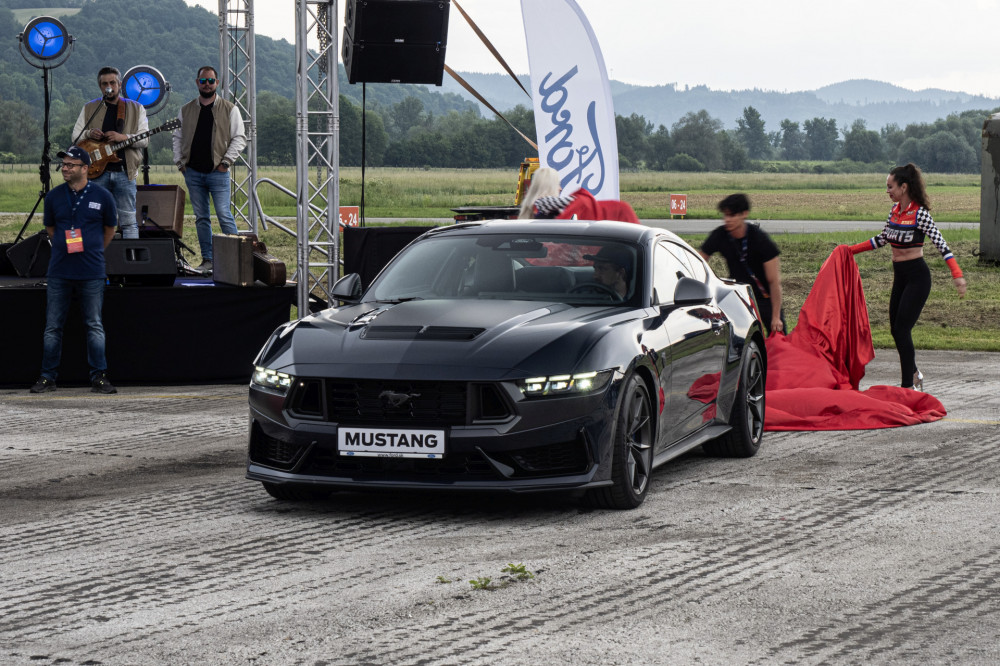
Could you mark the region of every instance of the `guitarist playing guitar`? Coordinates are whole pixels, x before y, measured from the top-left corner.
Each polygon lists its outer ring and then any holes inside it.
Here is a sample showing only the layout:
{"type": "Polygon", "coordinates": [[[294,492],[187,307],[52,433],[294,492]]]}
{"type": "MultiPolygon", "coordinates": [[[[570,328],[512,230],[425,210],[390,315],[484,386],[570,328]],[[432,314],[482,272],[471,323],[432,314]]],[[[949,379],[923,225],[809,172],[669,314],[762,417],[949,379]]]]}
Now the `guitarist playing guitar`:
{"type": "Polygon", "coordinates": [[[97,149],[99,145],[92,147],[90,142],[108,142],[119,143],[128,141],[139,134],[147,133],[146,137],[136,141],[112,154],[99,164],[92,166],[91,171],[95,171],[101,175],[92,178],[91,183],[99,185],[110,191],[116,200],[119,224],[124,238],[138,238],[138,229],[135,211],[136,187],[136,178],[142,158],[142,149],[148,145],[148,124],[145,109],[142,105],[121,96],[121,75],[118,69],[111,67],[102,67],[98,74],[98,83],[103,97],[86,102],[73,129],[74,142],[84,146],[90,152],[97,149]]]}

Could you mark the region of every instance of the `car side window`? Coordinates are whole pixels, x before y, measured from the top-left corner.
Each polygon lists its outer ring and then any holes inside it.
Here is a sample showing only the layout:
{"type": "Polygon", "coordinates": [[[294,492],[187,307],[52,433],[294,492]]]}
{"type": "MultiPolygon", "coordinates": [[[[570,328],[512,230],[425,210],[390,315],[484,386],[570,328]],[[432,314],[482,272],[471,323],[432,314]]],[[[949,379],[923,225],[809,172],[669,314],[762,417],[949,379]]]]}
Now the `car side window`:
{"type": "Polygon", "coordinates": [[[701,257],[692,252],[690,249],[674,243],[668,243],[667,246],[671,252],[685,268],[685,275],[703,282],[707,279],[707,270],[704,262],[701,257]]]}
{"type": "Polygon", "coordinates": [[[653,264],[653,304],[672,304],[674,291],[679,278],[688,275],[689,270],[685,268],[674,254],[668,248],[666,243],[658,243],[654,249],[653,264]]]}

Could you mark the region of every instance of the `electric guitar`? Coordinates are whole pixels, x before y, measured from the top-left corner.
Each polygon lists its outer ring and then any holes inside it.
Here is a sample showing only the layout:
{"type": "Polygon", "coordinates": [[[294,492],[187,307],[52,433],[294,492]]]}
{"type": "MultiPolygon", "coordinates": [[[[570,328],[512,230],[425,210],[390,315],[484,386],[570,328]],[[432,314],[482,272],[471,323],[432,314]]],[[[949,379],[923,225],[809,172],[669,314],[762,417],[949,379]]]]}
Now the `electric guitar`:
{"type": "Polygon", "coordinates": [[[88,179],[94,179],[102,175],[108,164],[120,161],[116,152],[161,131],[173,130],[179,128],[181,124],[180,119],[175,118],[158,127],[135,135],[124,141],[116,143],[103,142],[86,139],[79,141],[77,145],[87,151],[91,159],[91,163],[88,169],[88,179]]]}

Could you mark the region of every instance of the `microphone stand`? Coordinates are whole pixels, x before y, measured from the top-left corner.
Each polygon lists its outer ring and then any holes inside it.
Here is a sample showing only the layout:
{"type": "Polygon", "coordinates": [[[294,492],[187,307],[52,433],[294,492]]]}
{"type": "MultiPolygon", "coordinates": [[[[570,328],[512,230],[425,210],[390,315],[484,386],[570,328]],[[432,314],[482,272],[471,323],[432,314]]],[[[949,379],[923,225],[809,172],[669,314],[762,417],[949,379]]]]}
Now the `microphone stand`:
{"type": "MultiPolygon", "coordinates": [[[[79,135],[73,140],[73,145],[77,145],[77,144],[87,130],[88,126],[97,114],[102,108],[99,104],[94,110],[92,114],[84,124],[79,135]]],[[[106,95],[102,98],[102,102],[106,102],[106,95]]]]}
{"type": "Polygon", "coordinates": [[[44,138],[43,149],[39,171],[41,187],[37,200],[20,231],[14,244],[19,243],[38,208],[49,191],[51,180],[51,160],[49,153],[51,146],[49,139],[50,93],[50,84],[48,75],[49,67],[43,67],[44,111],[43,132],[44,138]]]}

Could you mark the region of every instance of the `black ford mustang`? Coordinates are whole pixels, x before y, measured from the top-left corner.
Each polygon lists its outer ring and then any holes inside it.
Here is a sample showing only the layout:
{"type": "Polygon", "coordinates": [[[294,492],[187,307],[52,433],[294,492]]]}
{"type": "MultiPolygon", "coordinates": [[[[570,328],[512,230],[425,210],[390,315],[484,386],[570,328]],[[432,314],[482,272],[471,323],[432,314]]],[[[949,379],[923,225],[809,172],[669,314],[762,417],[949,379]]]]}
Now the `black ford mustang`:
{"type": "Polygon", "coordinates": [[[527,491],[584,490],[597,506],[626,509],[638,506],[646,496],[653,468],[701,444],[710,455],[749,457],[757,452],[763,433],[766,368],[764,341],[750,287],[719,279],[689,245],[670,232],[628,223],[536,220],[480,222],[443,227],[426,233],[398,254],[365,291],[354,273],[339,280],[332,290],[340,305],[279,327],[259,354],[250,389],[248,479],[260,481],[278,499],[310,499],[341,489],[414,488],[527,491]]]}

